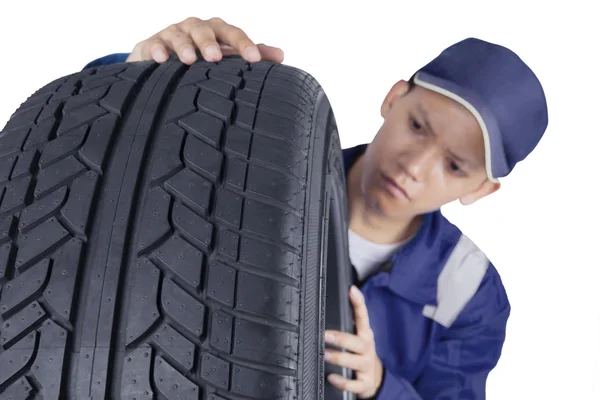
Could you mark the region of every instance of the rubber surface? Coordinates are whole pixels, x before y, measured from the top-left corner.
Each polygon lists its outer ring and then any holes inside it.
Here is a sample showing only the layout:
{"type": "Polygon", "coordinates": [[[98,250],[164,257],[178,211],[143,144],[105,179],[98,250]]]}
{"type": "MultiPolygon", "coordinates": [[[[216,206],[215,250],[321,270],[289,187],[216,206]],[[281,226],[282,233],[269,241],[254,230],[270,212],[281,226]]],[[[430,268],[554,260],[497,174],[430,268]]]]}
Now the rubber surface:
{"type": "Polygon", "coordinates": [[[0,134],[0,399],[91,399],[318,399],[323,397],[322,331],[324,327],[324,242],[328,174],[340,174],[341,154],[332,112],[320,86],[310,75],[291,67],[263,62],[249,65],[234,56],[216,64],[200,61],[189,67],[174,60],[161,64],[146,62],[96,68],[59,79],[42,88],[21,105],[0,134]]]}

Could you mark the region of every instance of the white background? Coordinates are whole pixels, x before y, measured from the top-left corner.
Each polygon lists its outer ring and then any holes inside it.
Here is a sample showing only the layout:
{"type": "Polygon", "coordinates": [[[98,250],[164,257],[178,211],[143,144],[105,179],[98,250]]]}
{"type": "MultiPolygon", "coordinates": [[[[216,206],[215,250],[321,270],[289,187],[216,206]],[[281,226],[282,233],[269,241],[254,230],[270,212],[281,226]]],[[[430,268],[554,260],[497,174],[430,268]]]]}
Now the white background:
{"type": "Polygon", "coordinates": [[[312,73],[323,86],[331,100],[345,147],[372,140],[380,125],[379,106],[390,87],[399,79],[406,78],[452,43],[473,35],[511,48],[535,71],[545,88],[549,109],[549,129],[537,148],[504,182],[501,191],[469,208],[453,204],[444,209],[445,214],[481,247],[499,269],[513,306],[502,359],[489,378],[488,399],[600,399],[600,319],[600,262],[596,255],[600,244],[598,204],[600,129],[597,122],[600,105],[598,23],[591,1],[548,2],[536,1],[369,1],[342,12],[345,3],[334,1],[165,1],[161,7],[149,5],[158,1],[51,1],[3,2],[0,6],[0,127],[31,93],[56,78],[80,70],[87,62],[109,53],[130,51],[136,42],[190,15],[205,18],[218,16],[243,28],[254,40],[282,47],[286,53],[285,62],[312,73]]]}

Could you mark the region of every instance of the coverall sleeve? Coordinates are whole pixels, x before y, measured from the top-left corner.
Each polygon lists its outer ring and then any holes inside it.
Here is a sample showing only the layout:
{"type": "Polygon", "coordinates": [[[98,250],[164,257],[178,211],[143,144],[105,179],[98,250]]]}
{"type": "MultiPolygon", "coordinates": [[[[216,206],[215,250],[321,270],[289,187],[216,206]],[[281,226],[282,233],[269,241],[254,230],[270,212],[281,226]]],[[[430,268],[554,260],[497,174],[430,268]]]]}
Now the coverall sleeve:
{"type": "Polygon", "coordinates": [[[110,54],[99,58],[90,62],[84,66],[83,70],[94,67],[119,63],[125,62],[130,53],[113,53],[115,54],[110,54]]]}
{"type": "Polygon", "coordinates": [[[510,312],[510,306],[506,294],[496,270],[492,267],[477,292],[451,327],[447,329],[433,349],[428,362],[422,372],[413,383],[386,370],[383,382],[376,399],[381,400],[485,400],[486,381],[489,373],[497,364],[503,347],[507,322],[510,312]]]}
{"type": "Polygon", "coordinates": [[[405,379],[394,375],[389,370],[385,369],[384,372],[383,382],[377,394],[373,399],[382,400],[394,399],[399,400],[425,400],[416,391],[412,384],[405,379]]]}

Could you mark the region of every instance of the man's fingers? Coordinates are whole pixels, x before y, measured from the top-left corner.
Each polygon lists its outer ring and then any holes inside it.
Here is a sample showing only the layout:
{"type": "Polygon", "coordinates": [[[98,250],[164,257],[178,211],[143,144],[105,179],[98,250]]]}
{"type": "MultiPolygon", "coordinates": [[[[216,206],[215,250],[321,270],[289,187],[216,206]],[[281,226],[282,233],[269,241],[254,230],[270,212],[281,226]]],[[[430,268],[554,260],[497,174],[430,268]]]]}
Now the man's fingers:
{"type": "Polygon", "coordinates": [[[196,61],[196,56],[195,45],[190,37],[187,33],[180,29],[179,25],[173,25],[159,33],[160,37],[167,45],[171,49],[176,53],[178,57],[183,63],[190,64],[196,61]]]}
{"type": "Polygon", "coordinates": [[[249,62],[257,62],[261,60],[261,54],[252,40],[248,37],[244,31],[239,28],[229,24],[218,18],[212,18],[210,22],[216,37],[219,42],[223,43],[235,48],[244,59],[249,62]]]}
{"type": "Polygon", "coordinates": [[[326,349],[325,352],[325,361],[332,364],[351,369],[357,371],[361,371],[365,366],[366,368],[365,358],[360,355],[345,352],[326,349]]]}
{"type": "Polygon", "coordinates": [[[220,61],[223,55],[221,51],[213,30],[211,26],[208,22],[198,19],[190,19],[192,20],[187,20],[182,23],[182,30],[190,36],[196,46],[200,51],[204,59],[208,61],[215,62],[220,61]]]}
{"type": "Polygon", "coordinates": [[[139,56],[139,60],[148,60],[152,59],[157,62],[160,63],[167,61],[169,56],[170,49],[167,43],[158,37],[153,37],[148,40],[140,45],[139,56]]]}
{"type": "Polygon", "coordinates": [[[352,286],[350,293],[350,298],[354,308],[354,314],[357,333],[360,337],[371,338],[372,333],[369,320],[368,311],[362,294],[356,286],[352,286]]]}
{"type": "Polygon", "coordinates": [[[330,344],[350,351],[357,354],[363,354],[369,350],[369,342],[359,336],[344,332],[338,331],[325,331],[325,341],[330,344]]]}
{"type": "Polygon", "coordinates": [[[327,378],[330,383],[334,386],[340,390],[344,391],[348,391],[357,394],[363,393],[366,389],[366,385],[363,381],[355,380],[350,380],[342,377],[342,376],[335,374],[330,374],[327,378]]]}
{"type": "Polygon", "coordinates": [[[257,45],[259,51],[263,60],[270,61],[276,63],[282,63],[284,59],[284,53],[282,49],[275,47],[266,45],[261,43],[257,45]]]}
{"type": "MultiPolygon", "coordinates": [[[[276,47],[269,46],[262,44],[258,44],[257,47],[261,55],[261,60],[277,63],[279,64],[283,62],[284,54],[282,50],[276,47]]],[[[221,44],[221,51],[224,56],[235,55],[239,54],[238,50],[235,48],[225,44],[221,44]]]]}
{"type": "Polygon", "coordinates": [[[262,59],[277,63],[283,62],[283,51],[278,48],[261,44],[257,46],[246,34],[242,29],[227,23],[219,18],[212,18],[206,21],[195,17],[190,17],[176,24],[171,25],[158,33],[137,44],[127,58],[130,62],[146,60],[153,60],[160,63],[168,60],[170,54],[175,52],[180,60],[187,64],[191,64],[197,60],[197,48],[205,60],[213,62],[219,62],[224,55],[232,55],[239,54],[248,62],[257,62],[262,59]]]}

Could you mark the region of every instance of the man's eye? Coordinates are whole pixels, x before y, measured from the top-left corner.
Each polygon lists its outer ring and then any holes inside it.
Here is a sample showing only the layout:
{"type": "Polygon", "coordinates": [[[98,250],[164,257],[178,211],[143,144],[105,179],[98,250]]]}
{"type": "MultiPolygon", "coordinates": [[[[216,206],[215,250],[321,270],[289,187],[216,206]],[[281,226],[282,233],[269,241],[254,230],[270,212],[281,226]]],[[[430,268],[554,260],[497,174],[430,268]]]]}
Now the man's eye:
{"type": "Polygon", "coordinates": [[[455,161],[451,160],[449,162],[449,167],[452,172],[458,175],[464,175],[464,173],[460,167],[455,161]]]}
{"type": "Polygon", "coordinates": [[[422,127],[415,119],[411,118],[411,120],[410,120],[412,128],[417,131],[420,131],[422,127]]]}

